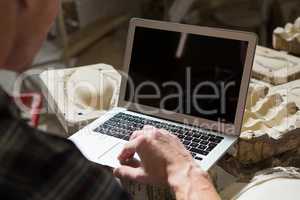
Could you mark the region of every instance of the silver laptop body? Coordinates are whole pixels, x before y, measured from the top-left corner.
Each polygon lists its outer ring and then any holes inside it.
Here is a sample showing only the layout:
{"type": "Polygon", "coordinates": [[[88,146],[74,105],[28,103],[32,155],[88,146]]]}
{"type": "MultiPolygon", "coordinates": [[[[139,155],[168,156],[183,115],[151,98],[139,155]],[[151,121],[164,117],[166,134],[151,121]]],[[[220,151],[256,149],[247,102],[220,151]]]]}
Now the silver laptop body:
{"type": "Polygon", "coordinates": [[[237,140],[240,133],[247,93],[256,45],[256,36],[252,33],[195,26],[141,19],[136,18],[131,20],[129,29],[119,101],[118,106],[73,135],[69,139],[73,141],[82,153],[91,161],[114,168],[120,165],[117,157],[133,131],[141,129],[146,124],[165,129],[178,136],[193,156],[198,164],[206,171],[213,166],[221,157],[237,140]],[[184,77],[188,81],[183,81],[184,77]]]}

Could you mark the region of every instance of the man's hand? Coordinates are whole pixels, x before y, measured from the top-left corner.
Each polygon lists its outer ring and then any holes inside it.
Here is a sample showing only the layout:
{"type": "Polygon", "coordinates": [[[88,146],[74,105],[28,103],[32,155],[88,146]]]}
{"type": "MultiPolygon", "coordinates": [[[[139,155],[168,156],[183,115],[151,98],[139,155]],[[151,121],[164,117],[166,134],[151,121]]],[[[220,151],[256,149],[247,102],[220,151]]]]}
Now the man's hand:
{"type": "Polygon", "coordinates": [[[122,166],[113,171],[116,177],[129,179],[143,183],[158,184],[167,184],[172,188],[176,195],[177,200],[187,200],[191,199],[208,200],[219,200],[219,197],[212,184],[207,173],[205,172],[196,164],[191,155],[185,148],[177,137],[164,130],[155,128],[150,126],[145,126],[143,130],[134,132],[119,157],[122,166]],[[138,161],[133,157],[136,152],[142,161],[138,161]]]}
{"type": "Polygon", "coordinates": [[[196,166],[191,155],[184,147],[177,137],[164,130],[155,128],[150,126],[145,126],[143,130],[134,132],[131,137],[129,142],[122,151],[119,157],[120,162],[124,165],[114,171],[114,174],[118,177],[128,178],[136,181],[145,183],[164,184],[170,183],[168,179],[178,176],[178,174],[183,174],[191,168],[196,166]],[[139,155],[141,162],[132,159],[135,153],[139,155]]]}

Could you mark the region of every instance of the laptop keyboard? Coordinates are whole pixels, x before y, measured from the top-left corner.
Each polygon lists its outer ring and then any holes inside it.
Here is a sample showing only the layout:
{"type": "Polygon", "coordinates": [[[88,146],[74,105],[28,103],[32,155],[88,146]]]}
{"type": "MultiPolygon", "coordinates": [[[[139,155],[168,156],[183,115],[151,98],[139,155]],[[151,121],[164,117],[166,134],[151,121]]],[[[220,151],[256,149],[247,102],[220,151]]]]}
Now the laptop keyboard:
{"type": "Polygon", "coordinates": [[[202,157],[207,155],[225,138],[223,137],[214,135],[205,130],[188,128],[184,127],[148,119],[141,117],[128,114],[124,113],[119,113],[94,130],[96,132],[107,135],[122,139],[128,141],[130,136],[133,132],[141,129],[146,125],[150,125],[161,129],[165,129],[179,138],[186,148],[186,149],[190,151],[193,157],[198,160],[202,160],[202,157]]]}

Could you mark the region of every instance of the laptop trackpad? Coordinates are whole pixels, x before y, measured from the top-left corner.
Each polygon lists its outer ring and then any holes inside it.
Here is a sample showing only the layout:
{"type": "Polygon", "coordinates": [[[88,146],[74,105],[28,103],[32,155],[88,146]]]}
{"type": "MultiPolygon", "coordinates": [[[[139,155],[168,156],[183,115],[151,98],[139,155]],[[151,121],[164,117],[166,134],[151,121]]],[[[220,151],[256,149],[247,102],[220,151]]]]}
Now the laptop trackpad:
{"type": "MultiPolygon", "coordinates": [[[[116,168],[120,166],[120,163],[118,159],[117,159],[123,149],[126,142],[121,141],[121,142],[117,144],[110,150],[106,153],[99,157],[99,161],[97,161],[97,163],[114,168],[116,168]]],[[[137,154],[136,153],[134,157],[139,160],[140,160],[137,154]]]]}
{"type": "Polygon", "coordinates": [[[110,140],[110,138],[109,137],[97,134],[95,135],[82,133],[78,133],[69,138],[70,140],[74,142],[77,147],[85,157],[91,161],[96,162],[98,161],[99,155],[101,155],[108,151],[108,150],[113,148],[115,145],[119,143],[119,141],[117,140],[110,140]]]}

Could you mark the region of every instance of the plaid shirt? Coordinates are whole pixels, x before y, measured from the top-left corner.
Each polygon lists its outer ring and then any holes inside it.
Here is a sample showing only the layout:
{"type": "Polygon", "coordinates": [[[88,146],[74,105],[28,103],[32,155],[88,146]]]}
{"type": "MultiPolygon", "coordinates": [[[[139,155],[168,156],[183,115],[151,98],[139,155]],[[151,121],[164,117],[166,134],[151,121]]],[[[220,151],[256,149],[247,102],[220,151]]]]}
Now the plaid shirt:
{"type": "Polygon", "coordinates": [[[120,199],[124,200],[129,199],[127,195],[121,188],[110,172],[100,166],[87,161],[77,149],[70,141],[46,134],[30,127],[19,118],[18,114],[18,110],[2,89],[0,87],[0,199],[7,200],[13,199],[48,200],[74,200],[78,199],[85,200],[93,200],[120,199]]]}

